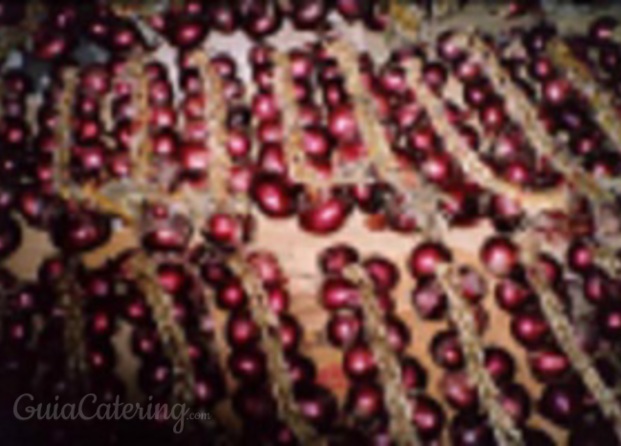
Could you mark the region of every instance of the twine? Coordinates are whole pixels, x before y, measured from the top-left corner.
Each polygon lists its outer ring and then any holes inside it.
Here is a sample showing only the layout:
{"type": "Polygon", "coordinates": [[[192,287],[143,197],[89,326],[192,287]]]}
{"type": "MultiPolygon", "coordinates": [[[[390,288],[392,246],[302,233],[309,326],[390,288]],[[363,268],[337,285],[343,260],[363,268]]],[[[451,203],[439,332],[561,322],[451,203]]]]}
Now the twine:
{"type": "Polygon", "coordinates": [[[393,349],[391,348],[382,312],[376,297],[374,287],[366,272],[358,265],[352,265],[347,268],[344,275],[356,284],[360,292],[360,303],[363,314],[364,332],[374,356],[378,369],[379,380],[384,390],[384,400],[389,416],[389,428],[391,436],[399,446],[413,445],[420,446],[422,442],[412,422],[412,414],[415,409],[413,403],[407,397],[407,391],[403,383],[402,372],[399,362],[393,349]]]}
{"type": "Polygon", "coordinates": [[[600,87],[592,75],[588,67],[574,56],[569,46],[559,38],[554,38],[548,44],[546,50],[551,59],[557,66],[561,67],[564,74],[588,101],[592,112],[597,122],[615,145],[617,150],[621,151],[621,129],[619,125],[619,121],[621,117],[614,104],[615,101],[613,95],[600,87]]]}
{"type": "Polygon", "coordinates": [[[469,147],[463,136],[454,128],[447,117],[445,108],[441,100],[427,87],[422,79],[422,63],[418,60],[411,60],[406,65],[408,83],[417,86],[416,90],[417,98],[425,108],[432,124],[436,131],[443,137],[445,148],[468,176],[482,187],[489,190],[498,195],[504,195],[522,204],[524,208],[534,213],[566,207],[568,203],[568,197],[564,191],[539,192],[527,191],[497,176],[469,147]]]}
{"type": "Polygon", "coordinates": [[[144,252],[139,252],[132,260],[131,265],[137,282],[144,295],[146,301],[157,327],[158,333],[163,343],[165,354],[172,364],[175,380],[173,386],[173,394],[176,401],[191,402],[194,398],[195,379],[187,341],[182,328],[174,318],[174,298],[163,291],[159,283],[156,268],[144,252]]]}
{"type": "MultiPolygon", "coordinates": [[[[604,416],[608,418],[615,426],[621,426],[621,407],[617,401],[614,389],[609,389],[598,372],[590,357],[580,347],[574,336],[574,329],[569,319],[565,314],[561,303],[557,295],[550,287],[543,273],[537,264],[537,243],[532,233],[526,233],[524,242],[522,244],[523,257],[529,280],[539,298],[539,302],[543,312],[559,345],[570,361],[573,367],[601,409],[604,416]]],[[[616,428],[617,435],[621,440],[621,432],[616,428]]]]}
{"type": "Polygon", "coordinates": [[[485,366],[484,349],[480,338],[477,332],[476,323],[470,310],[466,305],[462,297],[451,281],[454,272],[453,267],[442,263],[438,268],[437,277],[449,300],[449,309],[451,320],[455,323],[463,350],[467,372],[470,379],[476,388],[483,407],[489,417],[491,426],[498,443],[503,446],[519,446],[525,444],[521,433],[516,426],[513,418],[509,415],[500,402],[500,391],[485,366]]]}
{"type": "Polygon", "coordinates": [[[567,156],[557,150],[555,140],[546,130],[538,115],[538,111],[528,98],[512,80],[506,69],[502,66],[493,49],[479,37],[473,34],[464,34],[457,37],[456,41],[464,48],[470,50],[473,56],[490,79],[495,89],[506,98],[505,105],[508,115],[521,126],[528,140],[540,156],[549,160],[553,167],[563,174],[566,180],[582,193],[597,203],[614,201],[614,195],[609,192],[581,167],[567,156]]]}
{"type": "Polygon", "coordinates": [[[234,255],[229,261],[229,265],[235,274],[241,279],[246,292],[249,298],[249,305],[252,317],[259,329],[261,347],[266,356],[267,368],[269,379],[278,409],[278,414],[298,439],[302,445],[324,445],[323,441],[315,430],[306,420],[301,413],[295,398],[288,366],[284,354],[282,342],[278,334],[279,323],[277,317],[270,309],[267,294],[261,282],[253,268],[242,258],[234,255]]]}

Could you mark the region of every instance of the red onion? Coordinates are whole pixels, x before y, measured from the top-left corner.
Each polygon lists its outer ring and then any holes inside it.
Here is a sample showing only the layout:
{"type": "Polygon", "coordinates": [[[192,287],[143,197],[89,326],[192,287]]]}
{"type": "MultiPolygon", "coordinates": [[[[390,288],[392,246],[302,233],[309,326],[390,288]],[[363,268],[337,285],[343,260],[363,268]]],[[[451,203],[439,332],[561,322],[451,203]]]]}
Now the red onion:
{"type": "Polygon", "coordinates": [[[300,0],[292,3],[291,17],[295,27],[301,30],[315,30],[325,23],[329,10],[329,4],[327,0],[300,0]]]}
{"type": "Polygon", "coordinates": [[[352,209],[351,204],[347,202],[344,198],[337,196],[331,196],[308,205],[299,212],[299,223],[301,228],[306,231],[316,234],[326,234],[334,232],[342,228],[352,209]]]}
{"type": "Polygon", "coordinates": [[[324,274],[341,274],[346,266],[357,262],[359,258],[359,255],[355,248],[349,245],[343,244],[338,244],[330,247],[321,252],[318,258],[319,260],[319,266],[324,274]]]}
{"type": "Polygon", "coordinates": [[[286,183],[282,177],[271,174],[260,174],[255,177],[251,190],[251,197],[253,200],[265,214],[271,217],[281,218],[288,217],[294,214],[297,208],[294,192],[291,186],[286,183]]]}

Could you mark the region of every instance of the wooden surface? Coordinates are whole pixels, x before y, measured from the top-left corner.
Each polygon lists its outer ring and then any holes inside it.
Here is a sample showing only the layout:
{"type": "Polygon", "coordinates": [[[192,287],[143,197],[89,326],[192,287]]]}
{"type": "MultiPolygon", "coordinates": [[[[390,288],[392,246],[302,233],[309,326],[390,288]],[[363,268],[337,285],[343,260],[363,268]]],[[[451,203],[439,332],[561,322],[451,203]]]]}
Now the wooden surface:
{"type": "MultiPolygon", "coordinates": [[[[317,263],[318,254],[327,247],[337,243],[347,243],[357,247],[363,257],[379,254],[389,258],[399,266],[401,274],[399,284],[392,296],[399,316],[410,328],[413,339],[406,352],[418,359],[429,372],[428,392],[443,404],[450,418],[456,412],[444,404],[441,394],[440,381],[443,371],[432,362],[428,350],[433,334],[449,326],[447,321],[430,322],[419,319],[411,303],[410,294],[416,283],[407,271],[407,260],[410,253],[420,240],[418,236],[400,235],[390,231],[370,231],[365,224],[365,216],[356,212],[344,229],[328,237],[318,237],[300,231],[295,218],[284,221],[267,220],[258,215],[257,237],[251,248],[266,249],[277,255],[281,266],[289,279],[288,288],[291,295],[292,312],[304,327],[304,339],[299,351],[312,357],[317,362],[319,380],[337,394],[342,400],[349,384],[341,369],[342,352],[329,345],[325,338],[325,327],[329,314],[321,305],[319,295],[322,279],[317,263]]],[[[498,345],[509,349],[518,360],[516,381],[526,385],[535,399],[539,395],[541,386],[533,379],[526,362],[525,350],[514,342],[509,333],[509,317],[496,306],[493,296],[493,278],[487,275],[488,293],[482,304],[489,312],[490,325],[484,336],[484,345],[498,345]]],[[[42,257],[53,252],[44,233],[30,230],[26,235],[26,242],[18,253],[11,259],[10,268],[24,278],[32,278],[42,257]]],[[[456,263],[467,263],[484,272],[478,261],[478,251],[482,241],[489,231],[485,224],[477,227],[450,232],[449,243],[455,256],[456,263]]],[[[134,241],[129,233],[122,231],[116,234],[115,240],[103,249],[90,254],[84,258],[91,265],[99,264],[115,252],[134,245],[134,241]]],[[[133,386],[139,363],[126,349],[121,348],[118,372],[130,386],[130,397],[139,397],[133,386]]],[[[215,412],[226,423],[236,427],[237,421],[231,415],[230,407],[226,401],[215,412]]],[[[565,434],[540,417],[534,416],[532,425],[541,426],[560,439],[565,434]]],[[[214,308],[215,325],[220,333],[228,316],[226,312],[214,308]]],[[[121,323],[120,331],[115,336],[118,344],[126,344],[131,327],[121,323]]],[[[224,364],[229,348],[221,335],[217,339],[221,363],[224,364]]],[[[229,380],[229,387],[234,388],[235,380],[229,380]]]]}

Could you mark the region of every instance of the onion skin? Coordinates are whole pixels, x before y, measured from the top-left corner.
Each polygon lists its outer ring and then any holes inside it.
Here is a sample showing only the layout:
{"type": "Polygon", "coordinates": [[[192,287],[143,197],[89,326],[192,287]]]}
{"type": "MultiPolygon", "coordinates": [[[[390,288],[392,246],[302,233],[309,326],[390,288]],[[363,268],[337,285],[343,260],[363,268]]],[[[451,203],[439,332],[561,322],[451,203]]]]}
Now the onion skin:
{"type": "Polygon", "coordinates": [[[360,256],[357,250],[352,246],[345,244],[337,244],[326,249],[321,252],[318,258],[318,263],[321,270],[324,274],[333,275],[341,275],[346,267],[359,261],[360,256]]]}
{"type": "Polygon", "coordinates": [[[230,1],[226,0],[212,0],[208,5],[208,10],[209,22],[213,29],[224,34],[231,34],[240,27],[240,17],[230,1]]]}
{"type": "Polygon", "coordinates": [[[292,216],[296,211],[297,205],[293,188],[280,176],[272,174],[258,174],[255,178],[251,187],[251,197],[263,213],[270,217],[277,218],[286,218],[292,216]]]}
{"type": "Polygon", "coordinates": [[[349,21],[353,21],[361,19],[363,13],[363,9],[359,0],[336,0],[335,6],[338,11],[345,19],[349,21]]]}
{"type": "Polygon", "coordinates": [[[314,203],[299,213],[299,223],[301,228],[306,231],[314,234],[323,235],[332,233],[337,231],[343,227],[352,209],[352,205],[344,199],[339,197],[333,196],[321,201],[318,203],[314,203]]]}
{"type": "Polygon", "coordinates": [[[299,1],[293,2],[293,7],[290,14],[294,25],[297,29],[304,30],[315,30],[325,23],[329,10],[329,5],[327,0],[303,0],[299,1]]]}
{"type": "Polygon", "coordinates": [[[280,29],[283,19],[281,10],[277,3],[266,0],[237,0],[237,9],[240,21],[242,27],[250,37],[259,40],[275,33],[280,29]]]}
{"type": "Polygon", "coordinates": [[[51,228],[50,237],[55,246],[65,253],[80,253],[90,251],[102,246],[110,240],[112,233],[111,220],[106,216],[89,211],[74,211],[70,210],[54,218],[51,223],[51,228]]]}

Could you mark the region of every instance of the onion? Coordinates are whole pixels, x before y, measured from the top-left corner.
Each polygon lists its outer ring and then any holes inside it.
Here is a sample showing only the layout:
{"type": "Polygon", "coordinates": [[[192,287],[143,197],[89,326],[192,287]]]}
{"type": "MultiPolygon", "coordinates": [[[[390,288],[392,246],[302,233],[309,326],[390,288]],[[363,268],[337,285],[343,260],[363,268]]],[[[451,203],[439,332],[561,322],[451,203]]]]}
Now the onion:
{"type": "Polygon", "coordinates": [[[329,12],[329,8],[327,0],[297,0],[299,1],[292,2],[293,8],[291,12],[291,16],[295,27],[301,30],[316,30],[325,23],[327,16],[329,12]]]}

